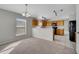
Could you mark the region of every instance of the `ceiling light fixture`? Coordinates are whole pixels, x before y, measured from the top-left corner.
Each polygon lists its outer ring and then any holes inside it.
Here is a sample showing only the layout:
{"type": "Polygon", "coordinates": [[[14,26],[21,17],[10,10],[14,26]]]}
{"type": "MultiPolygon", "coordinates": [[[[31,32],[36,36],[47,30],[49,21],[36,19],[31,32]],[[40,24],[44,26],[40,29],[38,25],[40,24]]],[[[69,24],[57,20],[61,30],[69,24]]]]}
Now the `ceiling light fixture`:
{"type": "Polygon", "coordinates": [[[53,11],[55,14],[56,17],[57,15],[57,13],[54,9],[53,11]]]}
{"type": "Polygon", "coordinates": [[[58,13],[63,12],[63,9],[59,9],[61,10],[53,10],[53,13],[56,15],[54,16],[58,16],[58,13]]]}
{"type": "Polygon", "coordinates": [[[22,14],[22,16],[29,17],[32,15],[28,12],[27,8],[28,4],[25,4],[26,9],[25,10],[22,14]]]}

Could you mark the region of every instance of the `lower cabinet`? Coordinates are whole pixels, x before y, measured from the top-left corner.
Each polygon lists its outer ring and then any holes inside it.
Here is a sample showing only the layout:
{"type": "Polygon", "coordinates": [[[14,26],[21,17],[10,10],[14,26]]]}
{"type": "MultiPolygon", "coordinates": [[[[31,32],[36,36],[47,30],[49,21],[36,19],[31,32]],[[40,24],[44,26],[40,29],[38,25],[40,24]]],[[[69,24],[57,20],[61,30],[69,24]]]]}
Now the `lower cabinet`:
{"type": "Polygon", "coordinates": [[[47,40],[52,41],[53,41],[53,35],[52,30],[53,32],[52,28],[34,28],[33,27],[32,32],[33,37],[34,37],[47,40]]]}

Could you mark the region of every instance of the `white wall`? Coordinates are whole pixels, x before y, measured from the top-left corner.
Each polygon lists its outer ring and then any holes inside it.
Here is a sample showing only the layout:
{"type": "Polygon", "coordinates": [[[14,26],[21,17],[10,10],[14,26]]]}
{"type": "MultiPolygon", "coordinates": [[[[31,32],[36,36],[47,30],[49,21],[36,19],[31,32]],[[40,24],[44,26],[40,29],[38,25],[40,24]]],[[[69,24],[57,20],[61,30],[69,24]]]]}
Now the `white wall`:
{"type": "Polygon", "coordinates": [[[16,39],[16,17],[21,16],[20,14],[19,16],[19,14],[8,11],[0,9],[0,44],[2,44],[6,42],[13,41],[17,40],[16,39]]]}
{"type": "Polygon", "coordinates": [[[76,22],[77,27],[76,28],[77,32],[76,37],[76,43],[77,41],[76,46],[77,53],[79,53],[79,4],[77,5],[76,6],[76,18],[77,24],[76,22]]]}
{"type": "Polygon", "coordinates": [[[32,37],[32,19],[34,19],[30,17],[25,19],[27,20],[27,26],[26,24],[27,28],[27,38],[32,37]]]}
{"type": "Polygon", "coordinates": [[[64,31],[65,43],[66,46],[74,49],[70,40],[69,35],[69,20],[65,20],[64,23],[64,31]]]}
{"type": "Polygon", "coordinates": [[[12,11],[17,13],[21,13],[20,14],[25,11],[26,7],[25,4],[0,4],[0,8],[6,10],[12,11]]]}

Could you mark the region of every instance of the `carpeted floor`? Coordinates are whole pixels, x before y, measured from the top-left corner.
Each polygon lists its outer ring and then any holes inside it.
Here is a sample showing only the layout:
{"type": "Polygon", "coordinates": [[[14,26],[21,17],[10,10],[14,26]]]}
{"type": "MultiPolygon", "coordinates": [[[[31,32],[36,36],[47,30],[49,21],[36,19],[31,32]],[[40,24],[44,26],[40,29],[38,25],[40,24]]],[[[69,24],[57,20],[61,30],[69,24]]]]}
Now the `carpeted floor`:
{"type": "Polygon", "coordinates": [[[4,44],[6,45],[0,45],[0,51],[9,45],[7,44],[8,45],[4,44]]]}
{"type": "Polygon", "coordinates": [[[22,42],[13,49],[10,53],[11,54],[75,54],[75,51],[72,49],[64,46],[55,42],[56,41],[53,42],[46,40],[34,38],[30,38],[28,39],[22,40],[22,42]]]}

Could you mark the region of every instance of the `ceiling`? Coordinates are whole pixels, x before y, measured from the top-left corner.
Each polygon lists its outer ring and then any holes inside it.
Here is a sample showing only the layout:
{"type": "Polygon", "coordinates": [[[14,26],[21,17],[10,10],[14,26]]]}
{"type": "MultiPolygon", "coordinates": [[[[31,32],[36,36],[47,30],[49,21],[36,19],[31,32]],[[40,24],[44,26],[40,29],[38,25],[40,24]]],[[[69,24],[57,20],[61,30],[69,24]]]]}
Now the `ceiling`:
{"type": "MultiPolygon", "coordinates": [[[[32,14],[31,15],[35,16],[36,17],[41,18],[43,16],[50,19],[54,19],[55,17],[61,17],[59,16],[63,17],[66,16],[75,15],[75,5],[71,4],[29,4],[28,7],[28,12],[32,14]],[[53,11],[54,9],[57,13],[57,16],[55,16],[55,12],[54,14],[53,11]],[[63,9],[63,12],[62,12],[59,10],[63,9]]],[[[0,8],[3,9],[11,11],[22,14],[25,10],[25,8],[26,8],[24,4],[0,4],[0,8]]]]}

